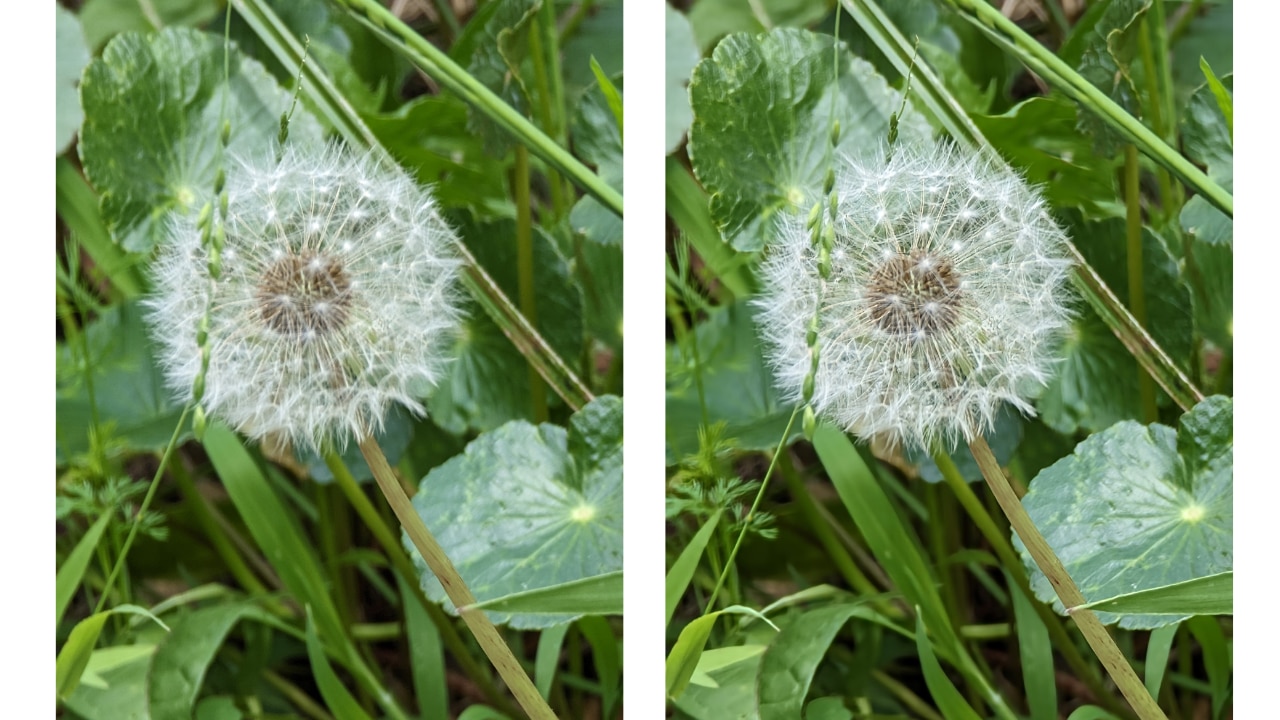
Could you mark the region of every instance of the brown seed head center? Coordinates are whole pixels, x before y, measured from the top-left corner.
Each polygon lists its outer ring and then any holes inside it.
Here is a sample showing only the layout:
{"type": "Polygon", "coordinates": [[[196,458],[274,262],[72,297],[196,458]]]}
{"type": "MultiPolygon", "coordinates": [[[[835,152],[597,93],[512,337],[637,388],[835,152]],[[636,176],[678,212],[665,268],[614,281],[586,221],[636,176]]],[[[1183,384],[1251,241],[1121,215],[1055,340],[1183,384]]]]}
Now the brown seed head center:
{"type": "Polygon", "coordinates": [[[916,249],[908,254],[897,254],[885,260],[871,272],[866,295],[872,319],[880,329],[891,335],[920,339],[946,331],[956,322],[961,306],[962,296],[959,277],[948,258],[916,249]]]}
{"type": "Polygon", "coordinates": [[[306,338],[327,333],[341,327],[346,321],[351,303],[351,280],[341,260],[308,251],[290,254],[276,260],[262,273],[257,286],[256,298],[262,320],[273,330],[284,335],[306,338]]]}

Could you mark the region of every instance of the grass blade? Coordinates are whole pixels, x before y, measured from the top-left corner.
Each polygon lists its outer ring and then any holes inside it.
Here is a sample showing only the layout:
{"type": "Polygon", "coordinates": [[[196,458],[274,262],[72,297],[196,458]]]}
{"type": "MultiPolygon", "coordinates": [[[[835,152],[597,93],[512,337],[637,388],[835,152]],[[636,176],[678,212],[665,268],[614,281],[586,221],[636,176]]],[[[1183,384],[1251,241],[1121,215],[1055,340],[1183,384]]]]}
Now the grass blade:
{"type": "Polygon", "coordinates": [[[306,631],[306,640],[307,652],[317,686],[326,704],[337,720],[372,720],[342,683],[329,663],[316,631],[316,624],[308,607],[306,631]]]}
{"type": "Polygon", "coordinates": [[[704,524],[685,547],[667,574],[665,584],[665,619],[664,626],[670,625],[676,607],[692,579],[699,560],[723,512],[718,509],[704,524]]]}
{"type": "Polygon", "coordinates": [[[77,544],[57,572],[55,596],[56,610],[56,622],[60,622],[70,602],[79,586],[97,545],[111,517],[110,513],[101,516],[89,529],[77,544]]]}
{"type": "Polygon", "coordinates": [[[965,700],[953,684],[937,660],[925,629],[923,613],[917,611],[916,630],[916,646],[920,657],[923,673],[930,693],[938,708],[947,720],[981,720],[981,718],[965,700]]]}

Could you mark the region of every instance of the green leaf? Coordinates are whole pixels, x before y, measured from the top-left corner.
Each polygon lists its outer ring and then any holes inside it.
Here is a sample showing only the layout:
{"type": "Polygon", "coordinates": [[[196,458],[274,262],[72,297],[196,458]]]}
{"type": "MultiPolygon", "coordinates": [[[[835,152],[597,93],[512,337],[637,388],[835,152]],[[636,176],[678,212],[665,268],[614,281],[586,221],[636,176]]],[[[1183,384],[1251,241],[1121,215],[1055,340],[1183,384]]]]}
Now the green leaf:
{"type": "Polygon", "coordinates": [[[665,67],[665,116],[666,120],[665,137],[667,155],[674,152],[682,142],[693,118],[687,86],[692,72],[700,57],[699,49],[694,39],[692,26],[687,17],[664,2],[666,14],[665,25],[666,54],[665,67]]]}
{"type": "Polygon", "coordinates": [[[93,523],[77,543],[57,572],[55,589],[56,622],[61,622],[66,609],[78,588],[103,532],[113,516],[113,513],[106,513],[93,523]]]}
{"type": "Polygon", "coordinates": [[[690,680],[699,662],[716,619],[723,614],[740,614],[761,616],[756,612],[742,606],[732,606],[723,610],[708,613],[690,622],[680,633],[666,660],[665,672],[667,696],[674,700],[678,700],[689,686],[690,680]]]}
{"type": "Polygon", "coordinates": [[[561,66],[564,78],[565,96],[571,100],[596,82],[590,64],[593,59],[607,77],[616,77],[623,72],[623,43],[618,40],[623,37],[623,4],[621,0],[599,0],[591,5],[591,11],[563,41],[561,66]]]}
{"type": "Polygon", "coordinates": [[[704,651],[690,683],[675,703],[679,710],[697,720],[759,720],[759,715],[756,706],[755,691],[764,645],[756,644],[751,651],[743,651],[738,646],[704,651]],[[703,678],[699,678],[699,673],[708,657],[712,656],[711,664],[719,663],[716,658],[720,653],[747,652],[747,656],[722,667],[707,669],[703,678]]]}
{"type": "MultiPolygon", "coordinates": [[[[777,214],[784,212],[806,212],[823,194],[823,184],[833,156],[831,141],[833,120],[840,123],[839,143],[834,154],[862,155],[885,145],[890,115],[898,111],[902,100],[866,61],[852,57],[842,46],[833,54],[832,37],[784,28],[756,38],[741,34],[728,37],[695,69],[690,89],[694,118],[687,147],[696,175],[711,194],[711,213],[727,241],[739,250],[758,250],[766,246],[777,214]],[[839,82],[833,75],[838,60],[839,82]]],[[[899,121],[900,142],[929,142],[931,131],[925,119],[908,104],[899,121]]]]}
{"type": "MultiPolygon", "coordinates": [[[[580,257],[574,264],[574,272],[582,289],[584,322],[588,333],[620,355],[623,347],[623,256],[621,244],[590,242],[580,245],[580,257]]],[[[621,224],[616,228],[621,233],[621,224]]]]}
{"type": "MultiPolygon", "coordinates": [[[[1128,420],[1089,437],[1070,455],[1037,475],[1022,502],[1089,602],[1232,570],[1232,480],[1233,466],[1232,401],[1219,395],[1206,399],[1182,417],[1178,430],[1157,424],[1144,427],[1128,420]]],[[[1149,629],[1179,621],[1180,616],[1143,614],[1125,615],[1097,612],[1103,623],[1117,622],[1125,629],[1149,629]]],[[[1022,552],[1036,596],[1062,610],[1062,604],[1017,537],[1014,545],[1022,552]]]]}
{"type": "Polygon", "coordinates": [[[446,680],[446,669],[443,645],[440,633],[424,608],[401,576],[396,576],[400,600],[405,616],[405,634],[412,672],[414,696],[418,706],[420,718],[448,717],[449,695],[446,680]]]}
{"type": "Polygon", "coordinates": [[[1192,245],[1190,262],[1184,260],[1183,266],[1184,277],[1193,289],[1191,296],[1196,329],[1221,348],[1228,350],[1232,349],[1234,336],[1233,295],[1233,248],[1228,245],[1217,245],[1204,242],[1197,242],[1192,245]]]}
{"type": "MultiPolygon", "coordinates": [[[[606,91],[598,83],[583,94],[572,121],[572,131],[575,149],[585,162],[595,166],[600,179],[619,192],[623,190],[623,166],[622,131],[608,100],[606,91]]],[[[622,219],[593,197],[584,195],[575,204],[571,211],[569,221],[572,229],[594,243],[621,246],[623,239],[622,219]]]]}
{"type": "Polygon", "coordinates": [[[56,209],[58,215],[67,226],[72,238],[81,244],[92,260],[91,276],[100,273],[123,299],[132,299],[141,294],[143,286],[139,266],[144,259],[141,255],[125,253],[114,242],[101,217],[98,198],[68,157],[64,155],[57,159],[56,209]]]}
{"type": "Polygon", "coordinates": [[[80,22],[75,15],[57,4],[56,35],[56,118],[57,154],[61,154],[70,144],[84,117],[77,88],[83,68],[89,63],[90,57],[80,22]]]}
{"type": "Polygon", "coordinates": [[[536,589],[514,593],[476,603],[471,607],[493,612],[501,612],[513,614],[548,615],[562,616],[567,613],[575,615],[621,615],[623,608],[622,588],[623,582],[621,570],[536,589]]]}
{"type": "MultiPolygon", "coordinates": [[[[1121,420],[1143,417],[1137,381],[1140,369],[1136,360],[1099,316],[1085,307],[1073,322],[1060,354],[1063,359],[1037,403],[1045,424],[1067,435],[1079,429],[1099,431],[1121,420]]],[[[1146,227],[1143,231],[1143,268],[1147,315],[1146,326],[1154,339],[1176,360],[1183,362],[1191,353],[1191,302],[1189,289],[1180,282],[1178,266],[1159,236],[1146,227]]],[[[1068,230],[1083,254],[1119,298],[1128,298],[1125,220],[1117,219],[1085,223],[1077,213],[1065,213],[1068,230]]]]}
{"type": "MultiPolygon", "coordinates": [[[[617,571],[622,569],[622,402],[618,397],[601,396],[571,418],[569,430],[549,424],[536,426],[517,420],[484,434],[468,445],[466,452],[430,472],[422,481],[412,502],[479,602],[617,571]]],[[[522,629],[545,628],[572,620],[577,613],[489,613],[494,622],[522,629]]],[[[422,587],[427,597],[452,609],[438,580],[427,570],[417,550],[406,544],[422,575],[422,587]]]]}
{"type": "Polygon", "coordinates": [[[850,618],[864,616],[870,609],[858,604],[842,604],[809,611],[799,615],[776,635],[764,653],[760,664],[757,689],[759,720],[792,720],[801,716],[801,708],[818,667],[837,633],[850,618]]]}
{"type": "Polygon", "coordinates": [[[956,688],[941,666],[936,657],[931,643],[926,633],[924,615],[917,610],[916,621],[916,647],[919,654],[924,677],[931,696],[944,717],[950,720],[980,720],[980,717],[966,701],[956,688]]]}
{"type": "MultiPolygon", "coordinates": [[[[468,24],[468,29],[479,28],[479,32],[469,32],[465,42],[460,40],[458,45],[471,51],[466,57],[455,51],[454,58],[467,57],[467,72],[517,111],[527,114],[529,105],[529,94],[521,76],[523,63],[528,54],[528,34],[541,4],[541,0],[496,0],[481,18],[473,18],[468,24]]],[[[501,155],[511,148],[511,137],[485,113],[473,107],[470,112],[468,128],[483,139],[487,150],[493,155],[501,155]]]]}
{"type": "MultiPolygon", "coordinates": [[[[469,428],[491,430],[512,419],[533,419],[528,362],[494,321],[474,303],[468,303],[466,320],[452,352],[455,358],[448,377],[438,385],[427,402],[430,417],[443,428],[459,435],[469,428]]],[[[534,277],[537,330],[561,357],[578,357],[582,346],[582,297],[579,288],[571,282],[569,268],[546,232],[534,227],[534,277]]],[[[455,223],[479,263],[509,297],[517,296],[515,224],[511,219],[482,224],[470,218],[455,223]]]]}
{"type": "Polygon", "coordinates": [[[110,690],[111,684],[103,676],[123,666],[149,658],[155,653],[157,645],[149,643],[138,643],[129,645],[101,648],[93,651],[82,675],[80,688],[89,687],[99,690],[110,690]]]}
{"type": "MultiPolygon", "coordinates": [[[[59,343],[57,358],[56,438],[59,465],[88,450],[90,432],[106,432],[112,440],[131,450],[160,452],[167,446],[183,409],[172,400],[152,351],[140,302],[134,301],[107,309],[85,329],[89,358],[82,357],[79,347],[59,343]],[[93,424],[93,409],[96,404],[98,426],[93,424]],[[91,404],[88,381],[92,383],[93,395],[91,404]]],[[[179,443],[189,437],[189,430],[183,429],[179,443]]]]}
{"type": "Polygon", "coordinates": [[[120,33],[128,31],[149,32],[161,27],[176,25],[195,27],[203,24],[216,16],[219,9],[218,0],[150,0],[145,5],[135,0],[86,0],[80,11],[80,18],[89,47],[98,50],[107,40],[120,33]]]}
{"type": "Polygon", "coordinates": [[[534,681],[539,693],[544,699],[549,697],[559,663],[561,650],[563,646],[565,637],[573,623],[565,623],[544,629],[539,635],[535,661],[534,681]]]}
{"type": "Polygon", "coordinates": [[[195,720],[242,720],[244,716],[237,706],[235,698],[225,695],[204,697],[198,704],[195,711],[195,720]]]}
{"type": "MultiPolygon", "coordinates": [[[[786,429],[793,408],[782,405],[774,386],[772,374],[765,364],[755,330],[752,308],[744,303],[736,303],[726,308],[716,310],[695,328],[691,341],[697,343],[697,353],[673,344],[668,346],[666,411],[667,463],[671,464],[698,451],[699,430],[702,423],[702,408],[698,374],[710,424],[727,423],[722,436],[733,440],[736,448],[744,450],[772,450],[786,429]]],[[[792,435],[783,441],[788,444],[803,433],[796,422],[792,435]]]]}
{"type": "Polygon", "coordinates": [[[458,716],[458,720],[511,720],[509,717],[490,707],[479,705],[474,705],[467,708],[458,716]]]}
{"type": "Polygon", "coordinates": [[[192,717],[204,678],[231,629],[244,618],[262,617],[263,611],[253,605],[236,603],[212,606],[193,611],[173,621],[171,631],[161,642],[153,658],[151,671],[147,679],[148,703],[152,717],[159,718],[192,717]]]}
{"type": "Polygon", "coordinates": [[[329,663],[316,631],[316,624],[308,606],[306,630],[306,640],[307,652],[314,678],[327,707],[332,711],[336,720],[372,720],[343,684],[329,663]]]}
{"type": "Polygon", "coordinates": [[[1071,713],[1067,720],[1119,720],[1121,719],[1101,707],[1087,705],[1078,708],[1071,713]]]}
{"type": "MultiPolygon", "coordinates": [[[[1090,35],[1084,49],[1078,69],[1082,76],[1131,114],[1136,114],[1141,104],[1139,85],[1132,74],[1140,68],[1131,66],[1138,51],[1139,36],[1143,31],[1145,17],[1150,7],[1151,0],[1112,0],[1090,35]]],[[[1107,157],[1114,154],[1122,139],[1100,116],[1083,106],[1078,109],[1078,122],[1082,133],[1093,137],[1096,154],[1100,157],[1107,157]]]]}
{"type": "Polygon", "coordinates": [[[763,0],[753,3],[746,3],[733,0],[701,0],[693,4],[688,15],[699,47],[704,50],[709,49],[715,41],[728,34],[740,32],[759,33],[774,27],[805,27],[821,19],[829,12],[823,3],[814,3],[807,0],[763,0]]]}
{"type": "Polygon", "coordinates": [[[71,695],[63,699],[63,706],[80,716],[92,720],[102,719],[119,720],[153,720],[147,709],[146,690],[146,679],[150,666],[148,662],[129,662],[100,672],[99,677],[108,687],[102,688],[90,684],[91,679],[87,677],[71,695]]]}
{"type": "Polygon", "coordinates": [[[1196,89],[1185,106],[1185,112],[1180,122],[1180,129],[1186,154],[1189,158],[1208,167],[1211,176],[1220,175],[1224,165],[1229,165],[1233,158],[1233,143],[1231,125],[1222,107],[1223,99],[1219,97],[1219,92],[1225,95],[1229,107],[1233,85],[1233,75],[1227,75],[1221,81],[1207,82],[1196,89]]]}
{"type": "Polygon", "coordinates": [[[1178,623],[1153,630],[1150,636],[1145,661],[1144,684],[1149,694],[1154,698],[1158,698],[1160,689],[1168,663],[1172,643],[1179,627],[1178,623]]]}
{"type": "Polygon", "coordinates": [[[1214,718],[1220,718],[1231,690],[1232,649],[1228,643],[1220,623],[1216,618],[1205,616],[1196,616],[1187,621],[1186,625],[1201,647],[1203,663],[1208,676],[1211,692],[1214,718]]]}
{"type": "Polygon", "coordinates": [[[880,562],[894,584],[910,603],[921,607],[925,621],[944,649],[944,656],[955,659],[960,651],[960,642],[949,621],[931,571],[918,549],[918,540],[914,540],[883,489],[845,434],[829,424],[820,423],[815,431],[814,446],[845,507],[864,537],[868,547],[880,562]]]}
{"type": "MultiPolygon", "coordinates": [[[[587,616],[578,621],[578,627],[590,645],[594,666],[602,687],[601,697],[604,705],[602,717],[613,717],[616,704],[620,696],[623,659],[619,639],[609,621],[599,616],[587,616]]],[[[621,587],[619,582],[618,592],[619,614],[621,606],[621,587]]],[[[620,581],[622,575],[619,571],[618,576],[620,581]]]]}
{"type": "Polygon", "coordinates": [[[1199,12],[1190,22],[1187,32],[1172,44],[1170,65],[1177,93],[1178,106],[1182,107],[1188,94],[1203,83],[1204,78],[1199,61],[1204,60],[1222,75],[1233,73],[1233,2],[1211,2],[1203,4],[1199,12]]]}
{"type": "Polygon", "coordinates": [[[712,514],[684,548],[667,573],[665,581],[665,619],[664,626],[669,626],[680,599],[684,594],[691,581],[703,552],[722,514],[722,510],[717,510],[712,514]]]}
{"type": "Polygon", "coordinates": [[[56,685],[58,698],[65,699],[76,689],[107,619],[114,614],[131,614],[143,616],[154,621],[167,631],[169,627],[149,611],[139,606],[126,604],[91,615],[78,622],[59,651],[56,660],[56,685]]]}
{"type": "Polygon", "coordinates": [[[828,696],[816,699],[807,705],[805,709],[805,720],[854,720],[854,715],[845,705],[842,697],[836,696],[828,696]]]}
{"type": "Polygon", "coordinates": [[[1006,571],[1006,578],[1012,600],[1026,696],[1032,720],[1056,720],[1058,703],[1053,651],[1047,628],[1037,613],[1032,599],[1023,594],[1022,590],[1006,571]]]}
{"type": "Polygon", "coordinates": [[[1046,198],[1053,206],[1082,208],[1096,214],[1100,199],[1115,198],[1117,191],[1114,171],[1119,162],[1113,158],[1099,157],[1094,154],[1088,137],[1081,135],[1075,126],[1076,104],[1057,96],[1041,96],[1027,99],[1000,115],[974,115],[973,121],[1002,157],[1021,172],[1028,182],[1039,186],[1046,198]]]}
{"type": "Polygon", "coordinates": [[[481,139],[466,129],[467,105],[453,95],[427,95],[415,99],[392,112],[379,114],[364,114],[361,118],[388,152],[423,184],[431,184],[435,198],[445,207],[465,207],[487,214],[510,214],[511,201],[507,195],[504,162],[485,153],[481,139]]]}
{"type": "Polygon", "coordinates": [[[1173,615],[1181,617],[1192,615],[1233,615],[1233,571],[1226,571],[1206,576],[1087,603],[1084,607],[1117,614],[1158,615],[1173,615]]]}
{"type": "Polygon", "coordinates": [[[1200,67],[1205,76],[1207,85],[1211,91],[1226,122],[1226,128],[1230,138],[1233,134],[1233,100],[1232,93],[1214,73],[1206,60],[1201,56],[1200,67]]]}
{"type": "MultiPolygon", "coordinates": [[[[231,131],[229,151],[232,155],[249,156],[272,153],[280,119],[292,100],[258,62],[235,53],[230,64],[230,91],[224,83],[222,39],[192,30],[171,27],[149,38],[131,32],[117,37],[85,71],[80,92],[86,116],[78,146],[86,175],[102,196],[103,215],[118,242],[129,252],[148,252],[162,239],[167,214],[197,212],[212,195],[220,152],[221,111],[225,100],[231,131]]],[[[320,142],[320,127],[301,107],[294,113],[290,128],[290,142],[300,144],[320,142]]]]}

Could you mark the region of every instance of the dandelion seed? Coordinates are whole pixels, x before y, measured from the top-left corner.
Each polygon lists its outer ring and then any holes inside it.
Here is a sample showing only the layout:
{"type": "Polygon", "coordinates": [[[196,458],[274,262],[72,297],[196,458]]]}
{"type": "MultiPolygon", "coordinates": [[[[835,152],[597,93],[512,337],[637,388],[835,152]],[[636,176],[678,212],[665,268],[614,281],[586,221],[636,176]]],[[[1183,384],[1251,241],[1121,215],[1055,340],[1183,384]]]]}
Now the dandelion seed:
{"type": "Polygon", "coordinates": [[[780,389],[792,402],[802,402],[802,387],[812,362],[806,338],[809,319],[817,313],[820,354],[812,401],[815,412],[853,433],[921,447],[972,439],[991,428],[999,408],[1007,402],[1030,415],[1030,398],[1044,382],[1071,316],[1066,300],[1066,235],[1049,217],[1039,196],[1007,167],[945,146],[914,148],[899,145],[887,165],[883,155],[863,161],[842,159],[836,170],[837,219],[831,257],[838,262],[825,283],[818,273],[818,254],[802,217],[786,215],[761,267],[765,291],[758,299],[758,328],[780,389]]]}
{"type": "Polygon", "coordinates": [[[252,158],[240,161],[226,177],[229,198],[222,272],[217,283],[209,281],[209,250],[202,245],[194,216],[174,221],[154,268],[156,294],[148,300],[149,318],[169,387],[189,400],[201,363],[196,331],[208,311],[210,356],[202,402],[207,411],[255,439],[274,433],[316,450],[379,430],[388,407],[396,402],[422,414],[419,398],[440,380],[461,318],[456,285],[460,263],[452,250],[456,238],[425,189],[400,172],[336,147],[288,148],[280,160],[252,158]]]}

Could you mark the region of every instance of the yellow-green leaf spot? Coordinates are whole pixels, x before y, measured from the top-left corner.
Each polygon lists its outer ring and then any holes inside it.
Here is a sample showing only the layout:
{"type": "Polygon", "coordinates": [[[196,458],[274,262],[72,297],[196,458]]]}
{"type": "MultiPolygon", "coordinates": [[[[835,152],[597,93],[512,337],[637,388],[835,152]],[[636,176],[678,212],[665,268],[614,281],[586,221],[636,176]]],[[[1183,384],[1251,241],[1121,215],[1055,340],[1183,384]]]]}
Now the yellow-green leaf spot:
{"type": "Polygon", "coordinates": [[[570,517],[576,522],[581,523],[586,523],[591,521],[596,515],[596,507],[584,504],[578,506],[572,510],[570,517]]]}
{"type": "Polygon", "coordinates": [[[1202,520],[1205,515],[1205,508],[1198,504],[1192,504],[1182,509],[1180,515],[1182,520],[1189,523],[1196,523],[1202,520]]]}

